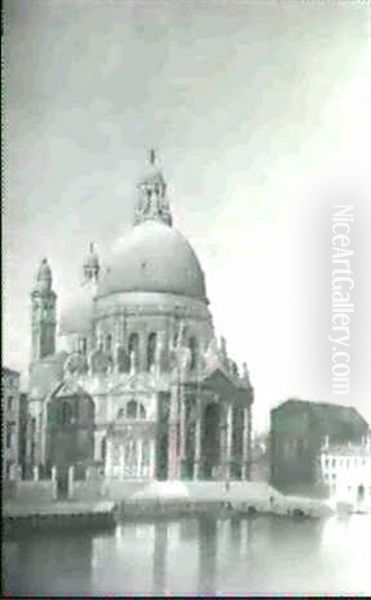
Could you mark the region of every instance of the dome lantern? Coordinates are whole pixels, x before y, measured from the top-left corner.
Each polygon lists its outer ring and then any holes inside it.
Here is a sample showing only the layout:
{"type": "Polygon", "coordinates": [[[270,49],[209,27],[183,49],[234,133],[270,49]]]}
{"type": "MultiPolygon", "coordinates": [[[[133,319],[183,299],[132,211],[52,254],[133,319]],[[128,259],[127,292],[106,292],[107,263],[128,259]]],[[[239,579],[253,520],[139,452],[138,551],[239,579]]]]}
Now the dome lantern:
{"type": "Polygon", "coordinates": [[[89,253],[86,257],[83,264],[83,268],[84,280],[85,283],[89,281],[97,282],[99,278],[100,267],[99,258],[93,243],[90,243],[89,249],[89,253]]]}
{"type": "Polygon", "coordinates": [[[149,156],[150,169],[141,180],[138,185],[139,197],[136,205],[134,225],[147,221],[158,221],[170,226],[172,225],[172,218],[169,203],[166,194],[167,186],[162,174],[156,163],[156,157],[155,150],[151,148],[149,156]]]}

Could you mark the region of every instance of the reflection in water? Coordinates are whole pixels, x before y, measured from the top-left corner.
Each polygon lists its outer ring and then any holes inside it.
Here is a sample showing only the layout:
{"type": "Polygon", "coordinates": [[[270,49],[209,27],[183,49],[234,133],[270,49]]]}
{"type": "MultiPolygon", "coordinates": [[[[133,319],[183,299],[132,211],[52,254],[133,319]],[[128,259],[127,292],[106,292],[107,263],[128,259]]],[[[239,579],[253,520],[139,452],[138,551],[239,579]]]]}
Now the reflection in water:
{"type": "Polygon", "coordinates": [[[29,535],[23,539],[3,542],[3,571],[4,591],[17,595],[61,595],[65,596],[114,594],[135,596],[200,594],[249,595],[253,594],[280,595],[362,595],[370,591],[368,542],[371,536],[371,516],[352,517],[344,521],[335,517],[323,521],[301,520],[263,516],[217,520],[211,516],[196,518],[120,525],[114,533],[96,534],[65,533],[29,535]]]}
{"type": "Polygon", "coordinates": [[[241,522],[241,517],[232,517],[230,521],[230,535],[232,551],[234,556],[239,556],[241,552],[242,531],[241,522]]]}
{"type": "Polygon", "coordinates": [[[85,533],[71,536],[61,533],[54,536],[36,533],[28,536],[22,541],[10,542],[11,551],[4,550],[5,590],[17,595],[31,593],[35,595],[51,594],[51,587],[54,594],[85,594],[90,592],[92,553],[92,536],[85,533]]]}
{"type": "Polygon", "coordinates": [[[217,550],[217,522],[215,518],[206,516],[199,520],[199,581],[198,590],[200,593],[215,594],[216,588],[216,572],[217,550]]]}
{"type": "Polygon", "coordinates": [[[166,564],[168,541],[168,523],[164,521],[165,522],[159,522],[155,528],[154,543],[153,570],[153,592],[156,594],[161,594],[165,593],[166,585],[166,564]]]}

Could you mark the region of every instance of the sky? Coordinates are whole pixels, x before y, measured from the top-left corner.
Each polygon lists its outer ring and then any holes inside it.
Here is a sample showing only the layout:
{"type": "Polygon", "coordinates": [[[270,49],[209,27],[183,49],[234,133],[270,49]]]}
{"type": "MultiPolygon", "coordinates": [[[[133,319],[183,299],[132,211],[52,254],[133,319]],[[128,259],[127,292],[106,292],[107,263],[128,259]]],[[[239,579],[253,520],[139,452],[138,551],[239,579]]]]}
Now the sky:
{"type": "Polygon", "coordinates": [[[223,1],[10,0],[4,2],[3,133],[3,364],[22,371],[25,384],[30,352],[30,292],[40,260],[46,256],[52,267],[59,311],[72,302],[89,242],[94,240],[104,264],[116,239],[127,234],[132,222],[136,183],[144,169],[149,147],[156,148],[167,184],[175,225],[189,239],[202,263],[217,335],[225,335],[229,352],[239,364],[246,360],[255,391],[254,422],[258,431],[267,427],[270,408],[290,397],[353,404],[371,422],[371,233],[371,160],[371,4],[366,2],[223,1]],[[351,240],[355,310],[351,322],[351,391],[346,397],[331,395],[331,218],[334,204],[346,202],[354,206],[351,240]]]}

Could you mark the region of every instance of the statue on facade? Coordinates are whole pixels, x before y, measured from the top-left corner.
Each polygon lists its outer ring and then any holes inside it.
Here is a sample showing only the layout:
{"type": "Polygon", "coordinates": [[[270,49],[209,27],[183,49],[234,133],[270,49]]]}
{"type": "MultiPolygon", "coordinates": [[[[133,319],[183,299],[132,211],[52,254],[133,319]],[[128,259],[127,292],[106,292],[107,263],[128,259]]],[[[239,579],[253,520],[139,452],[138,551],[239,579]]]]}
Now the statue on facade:
{"type": "Polygon", "coordinates": [[[229,362],[225,338],[221,335],[220,342],[219,353],[220,361],[223,367],[229,372],[229,362]]]}
{"type": "Polygon", "coordinates": [[[249,373],[246,362],[244,362],[242,366],[242,378],[245,383],[250,386],[250,380],[249,373]]]}
{"type": "Polygon", "coordinates": [[[64,371],[65,375],[70,376],[78,375],[86,373],[88,369],[88,365],[87,361],[85,357],[82,353],[78,352],[73,352],[66,360],[64,366],[64,371]]]}
{"type": "Polygon", "coordinates": [[[217,366],[219,363],[219,353],[217,344],[217,340],[214,336],[210,341],[203,356],[206,369],[207,368],[211,368],[217,366]]]}

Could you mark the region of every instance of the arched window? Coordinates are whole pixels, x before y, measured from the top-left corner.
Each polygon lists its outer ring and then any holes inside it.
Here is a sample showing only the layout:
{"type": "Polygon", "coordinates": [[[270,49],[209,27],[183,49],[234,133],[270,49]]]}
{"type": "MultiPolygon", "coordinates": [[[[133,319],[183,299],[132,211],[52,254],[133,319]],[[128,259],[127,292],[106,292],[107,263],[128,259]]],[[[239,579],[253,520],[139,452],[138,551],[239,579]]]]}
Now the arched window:
{"type": "Polygon", "coordinates": [[[190,360],[190,370],[192,371],[196,369],[197,365],[197,341],[195,337],[191,337],[189,340],[190,360]]]}
{"type": "Polygon", "coordinates": [[[142,419],[146,419],[146,412],[144,407],[141,403],[139,406],[139,418],[142,419]]]}
{"type": "Polygon", "coordinates": [[[112,335],[110,334],[109,333],[106,337],[106,351],[109,352],[111,351],[112,347],[112,335]]]}
{"type": "Polygon", "coordinates": [[[156,355],[157,335],[157,334],[153,332],[149,335],[147,343],[147,370],[150,371],[152,366],[155,364],[156,355]]]}
{"type": "Polygon", "coordinates": [[[71,422],[72,416],[72,412],[70,404],[67,402],[63,402],[62,407],[62,425],[69,425],[71,422]]]}
{"type": "Polygon", "coordinates": [[[130,362],[130,366],[132,366],[130,361],[134,360],[134,365],[135,369],[139,369],[139,334],[137,333],[132,333],[129,338],[128,349],[129,356],[130,362]]]}
{"type": "Polygon", "coordinates": [[[120,373],[129,372],[130,368],[130,364],[129,360],[128,355],[125,350],[124,347],[120,346],[117,351],[117,356],[118,372],[120,373]]]}
{"type": "Polygon", "coordinates": [[[138,405],[136,401],[134,400],[130,400],[127,405],[126,410],[126,417],[129,418],[136,419],[137,417],[137,413],[138,405]]]}

